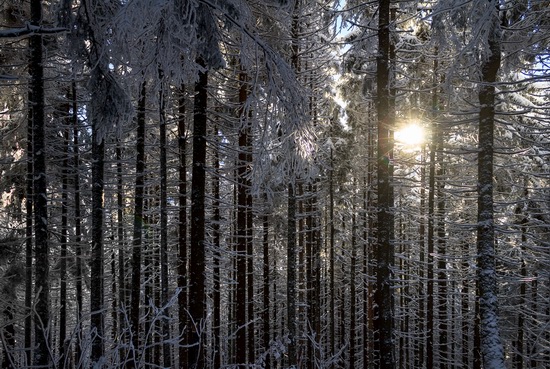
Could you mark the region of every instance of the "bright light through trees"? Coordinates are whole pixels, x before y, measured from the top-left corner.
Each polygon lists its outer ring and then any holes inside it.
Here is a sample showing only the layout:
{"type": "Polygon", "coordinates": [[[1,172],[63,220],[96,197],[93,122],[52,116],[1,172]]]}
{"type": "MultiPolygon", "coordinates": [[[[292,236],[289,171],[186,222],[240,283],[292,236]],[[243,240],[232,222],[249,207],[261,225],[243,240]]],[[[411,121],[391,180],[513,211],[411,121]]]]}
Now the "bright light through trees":
{"type": "Polygon", "coordinates": [[[415,148],[423,144],[426,140],[426,133],[423,127],[416,123],[410,123],[395,131],[394,136],[396,142],[404,146],[411,148],[415,148]]]}

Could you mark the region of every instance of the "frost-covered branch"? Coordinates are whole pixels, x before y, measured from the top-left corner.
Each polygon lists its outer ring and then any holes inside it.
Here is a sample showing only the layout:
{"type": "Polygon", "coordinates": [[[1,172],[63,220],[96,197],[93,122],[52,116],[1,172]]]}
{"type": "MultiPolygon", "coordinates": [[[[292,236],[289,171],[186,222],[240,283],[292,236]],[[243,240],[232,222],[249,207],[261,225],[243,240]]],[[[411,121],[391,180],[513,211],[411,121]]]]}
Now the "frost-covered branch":
{"type": "Polygon", "coordinates": [[[65,32],[67,28],[47,28],[39,26],[32,25],[28,22],[25,27],[17,28],[6,29],[0,30],[0,38],[15,38],[37,34],[56,34],[65,32]]]}

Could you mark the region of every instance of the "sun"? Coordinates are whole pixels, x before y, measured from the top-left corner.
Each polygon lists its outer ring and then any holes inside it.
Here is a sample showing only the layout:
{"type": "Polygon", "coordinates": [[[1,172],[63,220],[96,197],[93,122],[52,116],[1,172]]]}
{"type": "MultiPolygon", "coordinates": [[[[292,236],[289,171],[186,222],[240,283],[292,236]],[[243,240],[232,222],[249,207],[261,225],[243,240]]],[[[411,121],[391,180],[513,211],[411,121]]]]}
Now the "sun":
{"type": "Polygon", "coordinates": [[[424,128],[418,124],[412,123],[402,127],[394,133],[394,137],[396,142],[408,147],[417,147],[424,143],[426,139],[426,134],[424,128]]]}

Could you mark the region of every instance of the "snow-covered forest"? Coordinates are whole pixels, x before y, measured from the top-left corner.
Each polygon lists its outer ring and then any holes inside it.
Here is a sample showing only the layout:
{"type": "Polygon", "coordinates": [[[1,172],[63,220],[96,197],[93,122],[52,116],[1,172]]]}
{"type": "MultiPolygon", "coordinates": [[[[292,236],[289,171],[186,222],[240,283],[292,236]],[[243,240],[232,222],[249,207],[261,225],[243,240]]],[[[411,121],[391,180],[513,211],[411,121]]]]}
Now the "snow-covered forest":
{"type": "Polygon", "coordinates": [[[0,369],[30,368],[67,369],[243,368],[364,369],[546,369],[550,367],[550,0],[0,0],[0,369]]]}

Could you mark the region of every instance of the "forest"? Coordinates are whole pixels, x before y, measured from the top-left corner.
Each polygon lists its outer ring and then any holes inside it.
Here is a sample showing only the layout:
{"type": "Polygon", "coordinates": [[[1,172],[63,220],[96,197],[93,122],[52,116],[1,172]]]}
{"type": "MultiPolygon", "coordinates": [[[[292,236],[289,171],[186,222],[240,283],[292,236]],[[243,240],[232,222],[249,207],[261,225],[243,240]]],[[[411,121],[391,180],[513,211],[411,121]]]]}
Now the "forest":
{"type": "Polygon", "coordinates": [[[550,0],[0,0],[0,369],[145,369],[168,368],[193,369],[545,369],[550,368],[550,0]]]}

